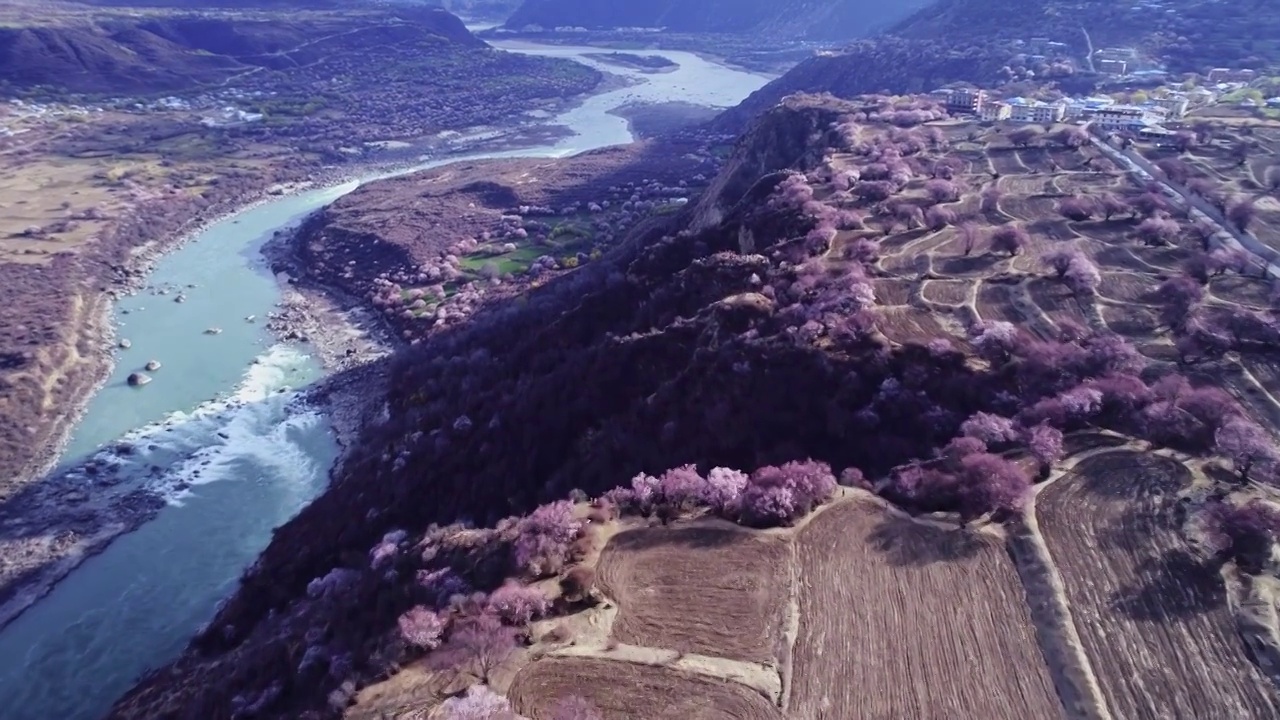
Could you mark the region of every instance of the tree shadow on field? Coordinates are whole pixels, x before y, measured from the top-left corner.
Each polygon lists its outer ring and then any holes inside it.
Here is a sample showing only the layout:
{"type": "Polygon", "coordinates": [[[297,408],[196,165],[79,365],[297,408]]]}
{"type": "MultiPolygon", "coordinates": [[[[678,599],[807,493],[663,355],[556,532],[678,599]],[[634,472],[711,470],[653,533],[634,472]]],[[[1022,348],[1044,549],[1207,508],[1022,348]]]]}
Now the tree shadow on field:
{"type": "Polygon", "coordinates": [[[615,549],[635,552],[667,548],[710,549],[727,547],[736,544],[751,542],[752,537],[749,532],[734,526],[720,527],[708,524],[707,526],[666,527],[659,525],[622,532],[611,539],[609,544],[615,549]]]}
{"type": "Polygon", "coordinates": [[[1081,489],[1090,494],[1116,500],[1150,502],[1176,492],[1190,481],[1190,472],[1174,459],[1126,449],[1101,453],[1083,460],[1072,470],[1073,480],[1081,489]]]}
{"type": "Polygon", "coordinates": [[[1173,618],[1187,618],[1217,609],[1225,604],[1225,590],[1219,577],[1188,551],[1175,548],[1139,567],[1140,576],[1137,581],[1115,593],[1111,600],[1111,608],[1136,621],[1161,622],[1173,618]]]}
{"type": "Polygon", "coordinates": [[[995,267],[1004,257],[998,256],[993,253],[985,253],[966,256],[955,256],[947,258],[935,258],[934,266],[938,272],[951,276],[966,276],[986,272],[995,267]]]}
{"type": "Polygon", "coordinates": [[[960,528],[946,529],[924,526],[900,517],[885,516],[867,536],[867,540],[890,564],[898,566],[921,566],[936,563],[962,560],[974,557],[983,551],[987,546],[977,534],[960,528]]]}

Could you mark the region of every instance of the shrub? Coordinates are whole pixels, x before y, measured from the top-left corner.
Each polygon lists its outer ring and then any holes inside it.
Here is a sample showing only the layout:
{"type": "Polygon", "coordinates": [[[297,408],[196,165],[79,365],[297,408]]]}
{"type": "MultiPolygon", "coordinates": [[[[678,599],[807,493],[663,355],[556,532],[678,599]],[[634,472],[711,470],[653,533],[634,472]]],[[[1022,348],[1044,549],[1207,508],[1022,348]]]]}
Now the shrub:
{"type": "Polygon", "coordinates": [[[1074,259],[1069,265],[1064,278],[1068,286],[1075,295],[1088,295],[1094,292],[1102,280],[1099,270],[1088,258],[1082,256],[1074,259]]]}
{"type": "Polygon", "coordinates": [[[1089,220],[1097,209],[1097,205],[1091,199],[1083,197],[1073,197],[1062,200],[1059,204],[1059,213],[1063,216],[1074,221],[1084,221],[1089,220]]]}
{"type": "Polygon", "coordinates": [[[505,626],[498,617],[487,613],[460,619],[456,622],[446,641],[428,658],[435,669],[456,672],[470,672],[487,684],[491,673],[507,659],[517,646],[517,631],[513,628],[505,626]]]}
{"type": "Polygon", "coordinates": [[[1189,276],[1182,275],[1165,280],[1155,291],[1155,297],[1161,304],[1160,321],[1175,329],[1181,329],[1192,310],[1202,301],[1204,293],[1202,287],[1189,276]]]}
{"type": "Polygon", "coordinates": [[[1234,468],[1241,480],[1247,481],[1252,471],[1259,470],[1269,475],[1275,473],[1277,467],[1280,463],[1280,455],[1271,438],[1263,428],[1252,421],[1242,417],[1234,417],[1227,420],[1215,433],[1215,451],[1231,460],[1234,468]]]}
{"type": "Polygon", "coordinates": [[[1098,205],[1106,220],[1111,220],[1113,216],[1118,215],[1128,214],[1132,212],[1132,207],[1123,199],[1111,193],[1106,193],[1099,200],[1098,205]]]}
{"type": "Polygon", "coordinates": [[[1053,134],[1053,140],[1068,148],[1077,149],[1089,143],[1088,133],[1084,130],[1078,127],[1065,127],[1053,134]]]}
{"type": "Polygon", "coordinates": [[[1178,184],[1185,184],[1188,180],[1190,176],[1190,170],[1186,163],[1179,159],[1175,158],[1166,158],[1156,163],[1157,168],[1171,181],[1178,184]]]}
{"type": "Polygon", "coordinates": [[[1025,229],[1015,224],[1006,224],[993,231],[990,242],[993,250],[1006,253],[1011,256],[1017,255],[1029,243],[1029,237],[1025,229]]]}
{"type": "Polygon", "coordinates": [[[1017,511],[1023,508],[1029,493],[1030,481],[1017,465],[998,456],[986,453],[975,453],[962,459],[958,490],[961,518],[968,520],[993,511],[1017,511]]]}
{"type": "Polygon", "coordinates": [[[487,610],[508,624],[521,626],[544,616],[550,608],[550,603],[546,595],[536,588],[525,586],[510,580],[488,596],[487,610]]]}
{"type": "Polygon", "coordinates": [[[814,192],[808,181],[803,174],[795,173],[782,180],[777,186],[774,194],[770,201],[770,205],[776,208],[787,209],[800,209],[807,202],[813,199],[814,192]]]}
{"type": "Polygon", "coordinates": [[[1064,453],[1062,432],[1046,423],[1042,423],[1032,428],[1029,432],[1027,441],[1029,449],[1040,465],[1042,475],[1047,473],[1048,469],[1056,462],[1062,458],[1064,453]]]}
{"type": "Polygon", "coordinates": [[[938,207],[931,207],[925,214],[924,223],[929,229],[936,231],[955,223],[957,217],[954,211],[948,208],[938,207]]]}
{"type": "Polygon", "coordinates": [[[1247,232],[1256,217],[1257,212],[1256,207],[1252,200],[1245,199],[1233,203],[1228,209],[1226,214],[1227,218],[1236,229],[1241,232],[1247,232]]]}
{"type": "Polygon", "coordinates": [[[400,616],[398,620],[398,627],[403,638],[412,646],[432,651],[440,645],[440,639],[448,623],[448,618],[422,606],[416,606],[400,616]]]}
{"type": "Polygon", "coordinates": [[[658,478],[657,493],[659,500],[672,506],[677,506],[700,501],[703,495],[705,481],[698,473],[695,466],[691,464],[669,469],[658,478]]]}
{"type": "Polygon", "coordinates": [[[1034,143],[1040,139],[1044,132],[1039,127],[1031,126],[1025,126],[1012,131],[1008,136],[1011,142],[1020,147],[1025,147],[1034,143]]]}
{"type": "Polygon", "coordinates": [[[978,439],[988,446],[1009,442],[1017,439],[1018,434],[1012,421],[1007,418],[983,412],[977,412],[961,425],[961,432],[964,436],[978,439]]]}
{"type": "Polygon", "coordinates": [[[986,452],[988,448],[985,442],[976,437],[966,435],[954,438],[942,449],[942,457],[957,467],[960,460],[969,455],[986,452]]]}
{"type": "Polygon", "coordinates": [[[971,331],[971,339],[979,355],[991,363],[998,364],[1007,361],[1019,347],[1025,343],[1025,339],[1013,324],[1005,321],[991,321],[978,324],[971,331]]]}
{"type": "Polygon", "coordinates": [[[940,203],[953,202],[959,199],[959,191],[956,185],[951,181],[939,178],[927,181],[924,188],[931,201],[936,204],[940,203]]]}
{"type": "Polygon", "coordinates": [[[1180,227],[1176,221],[1166,218],[1150,217],[1141,222],[1136,229],[1137,236],[1147,245],[1169,245],[1176,239],[1180,231],[1180,227]]]}
{"type": "Polygon", "coordinates": [[[780,467],[768,466],[759,469],[752,474],[742,496],[741,511],[742,521],[750,525],[764,527],[784,525],[807,513],[815,506],[829,499],[836,487],[836,479],[826,463],[807,461],[790,462],[780,467]]]}
{"type": "Polygon", "coordinates": [[[567,501],[557,501],[540,507],[518,522],[515,546],[515,558],[517,566],[522,570],[539,576],[557,572],[563,564],[572,544],[581,530],[581,522],[573,517],[573,505],[567,501]]]}
{"type": "Polygon", "coordinates": [[[447,699],[440,707],[444,720],[523,720],[511,710],[509,701],[504,697],[493,692],[487,685],[480,684],[469,687],[462,696],[447,699]]]}
{"type": "Polygon", "coordinates": [[[1274,506],[1255,499],[1244,505],[1237,505],[1221,502],[1210,505],[1203,510],[1199,518],[1205,531],[1209,547],[1221,561],[1234,560],[1242,571],[1251,574],[1260,574],[1270,558],[1273,545],[1280,536],[1280,512],[1274,506]]]}
{"type": "Polygon", "coordinates": [[[1087,259],[1079,249],[1073,248],[1058,248],[1047,253],[1041,257],[1041,262],[1052,269],[1058,278],[1062,279],[1073,262],[1079,259],[1087,259]]]}
{"type": "Polygon", "coordinates": [[[1164,197],[1154,192],[1146,192],[1132,201],[1131,205],[1134,211],[1146,218],[1150,218],[1165,212],[1169,209],[1164,197]]]}
{"type": "Polygon", "coordinates": [[[857,196],[869,202],[881,202],[888,199],[894,195],[897,189],[893,184],[887,181],[878,181],[872,182],[860,181],[854,191],[857,196]]]}
{"type": "Polygon", "coordinates": [[[715,511],[730,517],[736,516],[740,509],[741,497],[750,479],[746,474],[736,470],[720,467],[715,467],[708,473],[702,493],[702,501],[709,507],[715,511]]]}

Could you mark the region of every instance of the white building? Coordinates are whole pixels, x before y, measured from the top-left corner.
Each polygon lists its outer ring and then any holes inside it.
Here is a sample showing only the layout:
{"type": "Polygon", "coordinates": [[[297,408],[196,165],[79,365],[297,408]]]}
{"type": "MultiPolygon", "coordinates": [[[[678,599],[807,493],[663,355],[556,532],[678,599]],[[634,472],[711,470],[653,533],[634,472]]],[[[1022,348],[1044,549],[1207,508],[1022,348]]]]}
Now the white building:
{"type": "Polygon", "coordinates": [[[1011,109],[1010,120],[1016,122],[1041,123],[1060,122],[1064,116],[1064,103],[1046,103],[1032,99],[1020,98],[1014,98],[1007,101],[1011,109]]]}
{"type": "Polygon", "coordinates": [[[980,112],[980,116],[983,121],[1001,121],[1010,119],[1011,115],[1011,106],[1003,102],[995,101],[985,103],[980,112]]]}
{"type": "Polygon", "coordinates": [[[1148,126],[1157,125],[1164,120],[1163,115],[1149,108],[1126,105],[1117,105],[1099,109],[1092,114],[1092,123],[1106,130],[1139,130],[1148,126]]]}

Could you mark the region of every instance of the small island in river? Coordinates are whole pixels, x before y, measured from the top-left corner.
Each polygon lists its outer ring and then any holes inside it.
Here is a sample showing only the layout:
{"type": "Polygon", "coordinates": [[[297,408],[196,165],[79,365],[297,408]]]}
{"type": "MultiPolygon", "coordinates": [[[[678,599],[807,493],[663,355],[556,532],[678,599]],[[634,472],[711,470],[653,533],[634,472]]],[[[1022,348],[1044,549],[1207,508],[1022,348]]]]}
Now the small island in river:
{"type": "Polygon", "coordinates": [[[630,53],[612,52],[610,53],[596,53],[584,54],[585,57],[609,64],[638,70],[642,72],[653,73],[670,72],[675,70],[679,67],[677,63],[660,55],[639,55],[630,53]]]}

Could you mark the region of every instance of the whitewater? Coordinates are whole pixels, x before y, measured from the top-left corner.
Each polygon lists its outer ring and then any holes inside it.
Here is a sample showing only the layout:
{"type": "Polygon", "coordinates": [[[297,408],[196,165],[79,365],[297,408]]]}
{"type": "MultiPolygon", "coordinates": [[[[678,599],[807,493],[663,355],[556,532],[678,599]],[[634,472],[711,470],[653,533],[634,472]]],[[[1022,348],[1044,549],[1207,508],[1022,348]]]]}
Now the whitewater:
{"type": "MultiPolygon", "coordinates": [[[[307,399],[306,388],[325,375],[307,346],[280,342],[251,317],[265,318],[280,299],[280,285],[263,260],[262,249],[277,231],[295,226],[308,214],[381,174],[333,187],[308,191],[257,205],[201,231],[192,241],[157,262],[142,293],[121,299],[114,307],[117,336],[130,339],[131,348],[119,351],[114,372],[92,399],[72,434],[57,472],[79,474],[94,493],[86,461],[124,488],[146,488],[166,502],[156,517],[85,561],[43,598],[0,632],[0,693],[5,697],[4,720],[94,720],[143,673],[174,658],[270,540],[272,530],[287,521],[323,490],[338,448],[328,418],[307,399]],[[126,377],[152,358],[162,363],[144,388],[129,387],[126,377]]],[[[517,52],[571,58],[609,72],[630,75],[636,84],[588,98],[552,121],[571,129],[574,135],[538,148],[470,155],[422,163],[420,169],[463,159],[528,156],[557,157],[632,140],[626,120],[608,111],[633,102],[689,102],[723,107],[737,103],[765,83],[766,78],[724,67],[689,53],[654,50],[679,64],[678,71],[653,76],[620,69],[581,57],[600,48],[494,44],[517,52]]]]}

